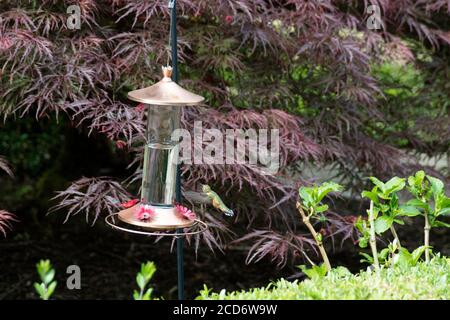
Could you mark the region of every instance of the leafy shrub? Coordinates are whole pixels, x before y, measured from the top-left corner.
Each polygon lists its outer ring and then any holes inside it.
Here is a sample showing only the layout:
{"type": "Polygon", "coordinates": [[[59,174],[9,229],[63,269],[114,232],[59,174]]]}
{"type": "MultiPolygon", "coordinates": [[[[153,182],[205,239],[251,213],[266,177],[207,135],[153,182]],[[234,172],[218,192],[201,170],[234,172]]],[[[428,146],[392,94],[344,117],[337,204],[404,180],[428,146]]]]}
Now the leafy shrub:
{"type": "Polygon", "coordinates": [[[53,294],[55,290],[57,283],[54,279],[55,275],[55,271],[52,266],[49,260],[40,260],[36,267],[38,273],[41,281],[41,283],[34,283],[34,287],[39,296],[43,300],[49,300],[53,294]]]}
{"type": "Polygon", "coordinates": [[[368,212],[368,222],[360,216],[355,224],[360,233],[359,246],[364,249],[370,243],[372,257],[363,252],[363,261],[370,263],[379,272],[380,262],[386,266],[400,264],[416,263],[423,253],[425,253],[425,261],[430,262],[430,231],[432,227],[445,227],[450,228],[450,224],[443,221],[450,213],[450,198],[446,196],[444,184],[441,180],[430,175],[426,175],[424,171],[419,171],[408,177],[408,191],[414,198],[403,204],[400,203],[398,193],[406,187],[405,179],[394,177],[385,183],[374,177],[369,178],[375,185],[371,191],[363,191],[362,196],[370,199],[370,208],[368,212]],[[393,223],[403,225],[404,223],[401,217],[415,217],[423,214],[425,220],[423,245],[416,249],[411,253],[406,249],[402,247],[393,223]],[[378,253],[375,234],[381,235],[389,229],[395,239],[389,245],[378,253]]]}
{"type": "Polygon", "coordinates": [[[395,228],[394,223],[401,224],[405,224],[400,218],[403,216],[413,216],[419,214],[418,210],[413,207],[405,206],[399,206],[398,192],[402,190],[405,186],[405,179],[394,177],[385,183],[374,177],[369,178],[375,186],[371,191],[363,191],[362,196],[370,199],[373,204],[374,218],[374,229],[377,234],[381,234],[390,229],[398,244],[401,245],[395,228]]]}
{"type": "Polygon", "coordinates": [[[450,299],[450,259],[445,257],[434,257],[429,264],[421,261],[414,266],[381,269],[379,274],[372,271],[362,271],[358,274],[354,275],[344,268],[340,267],[334,269],[326,276],[317,276],[310,280],[290,282],[282,279],[270,284],[264,288],[257,288],[246,291],[227,292],[223,290],[219,293],[214,293],[205,286],[197,299],[205,300],[209,299],[216,300],[248,300],[252,299],[265,300],[320,300],[327,299],[332,300],[336,299],[353,300],[390,300],[403,299],[407,300],[418,299],[450,299]]]}
{"type": "Polygon", "coordinates": [[[151,300],[152,296],[153,288],[146,288],[153,276],[156,271],[156,265],[152,262],[146,262],[141,265],[141,268],[136,277],[136,282],[139,288],[139,291],[137,290],[134,291],[133,296],[134,300],[151,300]]]}
{"type": "MultiPolygon", "coordinates": [[[[54,293],[58,282],[54,281],[56,271],[52,266],[50,260],[41,260],[36,265],[37,272],[40,278],[41,282],[35,282],[34,285],[35,290],[42,300],[49,300],[54,293]]],[[[139,288],[140,289],[133,292],[133,300],[152,300],[152,296],[153,288],[147,287],[153,276],[156,271],[156,265],[152,262],[141,263],[141,267],[136,277],[136,282],[139,288]]]]}
{"type": "Polygon", "coordinates": [[[321,233],[318,234],[311,223],[311,219],[326,221],[326,218],[323,213],[329,209],[328,205],[322,203],[322,201],[328,193],[343,190],[341,185],[331,182],[326,182],[319,186],[309,187],[301,187],[299,190],[299,194],[300,200],[297,204],[297,208],[301,216],[303,222],[307,227],[312,235],[320,252],[326,268],[328,271],[332,268],[323,244],[323,237],[321,233]]]}
{"type": "Polygon", "coordinates": [[[423,214],[425,222],[424,231],[424,241],[426,260],[428,262],[430,258],[429,251],[429,241],[431,228],[436,227],[443,227],[450,228],[450,224],[441,220],[450,215],[450,198],[446,196],[445,192],[444,183],[440,180],[432,176],[426,174],[422,171],[418,171],[415,175],[408,178],[409,192],[416,198],[409,201],[407,204],[412,207],[416,208],[417,214],[423,214]]]}

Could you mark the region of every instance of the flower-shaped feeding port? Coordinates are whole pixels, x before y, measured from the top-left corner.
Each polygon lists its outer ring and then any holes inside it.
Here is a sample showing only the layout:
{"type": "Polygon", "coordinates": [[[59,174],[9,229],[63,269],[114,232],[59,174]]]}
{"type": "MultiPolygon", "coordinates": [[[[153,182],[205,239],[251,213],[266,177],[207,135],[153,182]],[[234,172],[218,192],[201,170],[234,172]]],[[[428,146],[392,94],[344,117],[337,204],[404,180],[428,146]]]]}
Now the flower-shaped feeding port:
{"type": "Polygon", "coordinates": [[[135,218],[141,221],[147,222],[153,220],[155,217],[155,211],[151,206],[147,205],[141,205],[136,208],[134,214],[135,214],[135,218]]]}
{"type": "Polygon", "coordinates": [[[180,128],[181,108],[185,106],[194,106],[202,103],[204,98],[184,89],[172,80],[172,67],[163,67],[163,79],[149,87],[129,92],[128,96],[131,100],[139,102],[139,108],[147,111],[147,128],[144,154],[143,175],[140,201],[135,203],[131,200],[126,203],[127,207],[118,213],[119,220],[133,225],[146,228],[160,230],[168,230],[189,227],[195,223],[196,217],[194,212],[179,205],[174,206],[177,186],[177,171],[179,150],[177,138],[173,133],[180,128]]]}
{"type": "Polygon", "coordinates": [[[197,217],[195,213],[191,210],[185,207],[180,205],[175,205],[176,211],[179,217],[189,220],[195,220],[197,217]]]}

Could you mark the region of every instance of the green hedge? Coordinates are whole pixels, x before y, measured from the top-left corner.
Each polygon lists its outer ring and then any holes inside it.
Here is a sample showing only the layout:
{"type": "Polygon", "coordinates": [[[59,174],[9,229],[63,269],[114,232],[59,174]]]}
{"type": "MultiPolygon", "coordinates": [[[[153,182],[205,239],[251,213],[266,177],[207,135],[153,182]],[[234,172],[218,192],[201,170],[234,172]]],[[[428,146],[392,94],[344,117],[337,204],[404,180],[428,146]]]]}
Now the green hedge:
{"type": "Polygon", "coordinates": [[[245,300],[250,299],[273,300],[299,300],[322,299],[336,300],[340,299],[361,300],[373,299],[377,300],[394,299],[450,299],[450,258],[435,257],[428,266],[423,262],[419,262],[416,266],[410,267],[381,269],[379,276],[373,271],[363,271],[356,275],[351,274],[346,268],[340,267],[334,269],[325,277],[317,277],[311,280],[289,282],[283,279],[270,284],[265,288],[259,288],[243,291],[227,292],[223,290],[219,293],[213,293],[205,286],[197,299],[228,300],[245,300]]]}

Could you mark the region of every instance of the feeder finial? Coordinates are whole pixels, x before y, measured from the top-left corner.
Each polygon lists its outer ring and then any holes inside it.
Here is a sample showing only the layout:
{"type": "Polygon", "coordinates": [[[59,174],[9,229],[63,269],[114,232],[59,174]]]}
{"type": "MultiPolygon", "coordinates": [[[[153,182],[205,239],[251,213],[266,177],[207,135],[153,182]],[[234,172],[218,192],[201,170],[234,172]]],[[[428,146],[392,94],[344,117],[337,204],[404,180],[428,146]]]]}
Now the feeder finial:
{"type": "Polygon", "coordinates": [[[173,69],[172,67],[168,65],[169,66],[162,66],[162,70],[163,72],[164,78],[171,78],[172,76],[173,69]]]}

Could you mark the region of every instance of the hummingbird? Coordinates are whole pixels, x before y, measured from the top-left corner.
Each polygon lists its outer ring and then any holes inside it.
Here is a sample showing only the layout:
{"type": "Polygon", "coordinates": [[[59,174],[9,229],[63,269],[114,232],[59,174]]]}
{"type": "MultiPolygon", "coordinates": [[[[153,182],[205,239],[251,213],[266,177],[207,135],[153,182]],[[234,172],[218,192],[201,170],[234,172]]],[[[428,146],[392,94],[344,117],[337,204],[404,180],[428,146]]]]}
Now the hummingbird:
{"type": "Polygon", "coordinates": [[[209,185],[203,185],[202,187],[202,191],[209,199],[214,208],[221,211],[226,215],[232,217],[230,216],[234,216],[234,214],[233,210],[229,209],[224,203],[217,193],[213,191],[209,185]]]}

